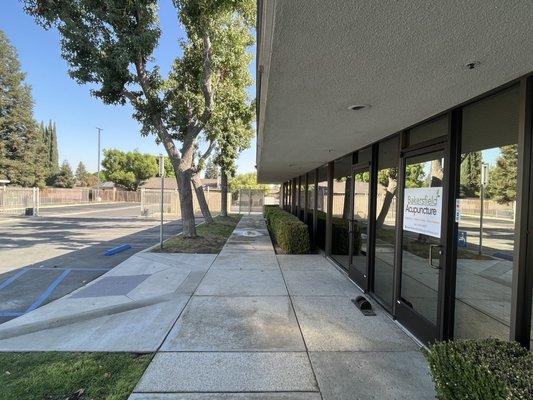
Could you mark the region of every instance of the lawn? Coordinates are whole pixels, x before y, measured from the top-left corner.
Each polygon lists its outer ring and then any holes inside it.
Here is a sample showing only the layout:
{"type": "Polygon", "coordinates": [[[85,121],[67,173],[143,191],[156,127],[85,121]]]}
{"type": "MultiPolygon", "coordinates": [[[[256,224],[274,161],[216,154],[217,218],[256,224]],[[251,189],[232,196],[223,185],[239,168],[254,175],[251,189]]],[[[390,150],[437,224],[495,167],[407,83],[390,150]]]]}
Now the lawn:
{"type": "Polygon", "coordinates": [[[197,238],[186,238],[181,235],[174,236],[163,243],[163,249],[155,249],[154,252],[181,253],[190,253],[213,254],[218,254],[235,228],[241,217],[241,214],[233,214],[226,217],[219,216],[215,217],[213,224],[202,224],[197,227],[197,238]]]}
{"type": "Polygon", "coordinates": [[[7,400],[126,400],[133,390],[152,358],[152,354],[108,353],[72,353],[45,352],[41,353],[0,353],[0,399],[7,400]]]}

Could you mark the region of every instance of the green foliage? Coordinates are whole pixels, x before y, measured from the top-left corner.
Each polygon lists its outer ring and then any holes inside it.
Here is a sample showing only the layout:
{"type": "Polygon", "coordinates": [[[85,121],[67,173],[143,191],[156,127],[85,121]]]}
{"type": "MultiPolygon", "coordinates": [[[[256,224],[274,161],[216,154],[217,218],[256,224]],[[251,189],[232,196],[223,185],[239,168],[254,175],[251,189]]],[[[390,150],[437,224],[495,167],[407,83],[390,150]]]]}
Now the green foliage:
{"type": "Polygon", "coordinates": [[[79,186],[90,186],[87,184],[87,180],[90,174],[88,173],[86,168],[83,162],[80,161],[77,167],[75,174],[76,179],[79,186]]]}
{"type": "Polygon", "coordinates": [[[210,158],[207,163],[206,165],[205,172],[205,178],[210,179],[217,179],[219,175],[219,172],[217,167],[214,163],[212,159],[210,158]]]}
{"type": "Polygon", "coordinates": [[[461,195],[465,197],[471,197],[479,195],[481,179],[482,157],[481,152],[473,152],[466,154],[462,160],[461,164],[460,181],[461,195]]]}
{"type": "Polygon", "coordinates": [[[128,190],[135,190],[146,180],[157,175],[159,170],[157,157],[149,154],[143,154],[137,151],[125,152],[115,149],[105,149],[102,163],[105,180],[111,181],[126,188],[128,190]]]}
{"type": "MultiPolygon", "coordinates": [[[[245,51],[254,41],[252,30],[255,24],[256,3],[252,0],[173,0],[187,37],[180,42],[181,54],[175,60],[167,79],[161,77],[159,67],[153,63],[153,53],[161,34],[157,13],[157,0],[113,1],[78,0],[73,1],[61,0],[50,1],[34,0],[23,0],[26,12],[34,16],[44,28],[56,27],[62,37],[62,54],[69,64],[69,74],[76,82],[93,86],[92,94],[107,104],[125,104],[128,100],[134,108],[134,117],[141,123],[143,135],[154,134],[157,142],[161,142],[172,159],[175,172],[187,183],[197,174],[214,146],[208,146],[209,151],[196,160],[195,153],[202,133],[206,142],[215,143],[221,137],[220,130],[208,126],[212,117],[232,110],[234,101],[225,103],[225,96],[239,98],[241,92],[230,88],[240,88],[250,82],[248,68],[252,56],[245,51]],[[182,142],[180,150],[174,141],[182,142]]],[[[180,197],[187,236],[194,236],[193,209],[192,201],[185,191],[180,191],[180,197]]],[[[227,139],[223,137],[219,143],[221,149],[226,145],[227,139]]],[[[228,169],[221,161],[220,167],[228,169]]]]}
{"type": "Polygon", "coordinates": [[[36,123],[33,118],[33,101],[30,87],[25,82],[25,75],[22,71],[15,48],[10,43],[4,32],[0,31],[0,178],[10,180],[12,184],[23,186],[44,186],[45,172],[43,155],[44,151],[44,143],[36,123]]]}
{"type": "Polygon", "coordinates": [[[55,176],[53,180],[53,186],[61,188],[74,188],[76,181],[76,179],[70,166],[66,159],[61,166],[58,173],[55,176]]]}
{"type": "Polygon", "coordinates": [[[174,177],[176,176],[175,173],[172,163],[169,157],[164,157],[164,165],[165,177],[174,177]]]}
{"type": "Polygon", "coordinates": [[[516,200],[516,190],[518,174],[517,165],[518,167],[518,152],[517,145],[510,145],[501,147],[501,153],[496,161],[496,165],[490,170],[487,191],[489,196],[501,204],[508,203],[516,200]]]}
{"type": "Polygon", "coordinates": [[[429,351],[423,351],[428,361],[436,387],[437,397],[442,400],[524,400],[533,398],[533,354],[515,342],[506,342],[496,339],[478,339],[476,340],[459,340],[448,342],[439,342],[430,347],[429,351]]]}
{"type": "Polygon", "coordinates": [[[152,358],[151,354],[144,355],[123,353],[77,353],[55,352],[43,352],[39,353],[0,353],[0,398],[4,400],[87,399],[126,400],[133,390],[152,358]],[[76,395],[79,390],[84,390],[80,396],[76,395]]]}
{"type": "Polygon", "coordinates": [[[46,171],[46,179],[48,184],[53,184],[53,181],[59,170],[58,152],[57,135],[56,125],[50,121],[46,127],[41,121],[40,128],[40,132],[42,136],[44,144],[43,154],[44,160],[44,167],[46,171]]]}
{"type": "Polygon", "coordinates": [[[257,174],[254,172],[249,173],[239,174],[229,180],[229,184],[231,192],[235,193],[242,189],[252,189],[261,190],[266,193],[270,188],[270,186],[265,184],[259,184],[257,181],[257,174]]]}
{"type": "Polygon", "coordinates": [[[280,247],[289,254],[307,254],[310,250],[310,243],[308,227],[295,216],[283,210],[277,206],[272,206],[270,207],[265,207],[264,214],[269,229],[280,247]]]}

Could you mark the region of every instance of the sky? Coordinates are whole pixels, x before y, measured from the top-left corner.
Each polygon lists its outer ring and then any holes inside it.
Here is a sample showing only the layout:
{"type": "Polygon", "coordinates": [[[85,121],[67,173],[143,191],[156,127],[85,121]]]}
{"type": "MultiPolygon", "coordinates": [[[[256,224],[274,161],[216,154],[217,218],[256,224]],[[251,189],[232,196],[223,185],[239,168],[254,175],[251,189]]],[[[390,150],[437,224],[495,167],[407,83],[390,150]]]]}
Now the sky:
{"type": "MultiPolygon", "coordinates": [[[[58,136],[59,157],[60,161],[67,160],[74,169],[81,160],[86,165],[89,171],[97,171],[97,127],[102,128],[102,149],[114,148],[126,151],[134,150],[154,154],[164,153],[163,147],[155,144],[154,136],[141,137],[139,124],[132,118],[132,110],[130,106],[114,106],[104,105],[101,100],[95,98],[90,95],[90,87],[78,84],[69,77],[67,64],[61,57],[60,36],[55,29],[47,31],[36,24],[31,16],[25,15],[20,0],[0,0],[2,4],[0,15],[0,29],[4,31],[12,44],[17,50],[22,69],[26,74],[26,82],[30,84],[34,100],[34,117],[38,122],[51,120],[56,123],[58,136]]],[[[166,76],[175,57],[180,54],[178,39],[185,35],[179,25],[176,12],[171,0],[160,0],[160,19],[162,34],[158,47],[154,54],[156,63],[161,67],[161,73],[166,76]]],[[[242,173],[255,171],[255,138],[250,148],[242,152],[237,162],[238,173],[242,173]]],[[[250,87],[249,94],[251,99],[255,98],[255,87],[250,87]]],[[[250,70],[255,76],[255,65],[250,70]]]]}

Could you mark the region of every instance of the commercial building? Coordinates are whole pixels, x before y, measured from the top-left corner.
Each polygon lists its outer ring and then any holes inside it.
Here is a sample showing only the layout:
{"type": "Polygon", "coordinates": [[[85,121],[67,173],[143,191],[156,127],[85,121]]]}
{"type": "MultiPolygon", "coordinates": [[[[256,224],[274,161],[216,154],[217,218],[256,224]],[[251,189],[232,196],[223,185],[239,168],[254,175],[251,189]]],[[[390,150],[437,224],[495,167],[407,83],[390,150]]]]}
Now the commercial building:
{"type": "Polygon", "coordinates": [[[357,285],[382,305],[395,319],[423,342],[457,338],[492,337],[515,340],[530,347],[533,283],[533,240],[527,233],[533,231],[533,2],[523,0],[371,2],[301,0],[262,0],[258,5],[257,110],[258,114],[257,163],[259,181],[283,184],[282,206],[308,224],[313,243],[324,255],[341,266],[357,285]]]}

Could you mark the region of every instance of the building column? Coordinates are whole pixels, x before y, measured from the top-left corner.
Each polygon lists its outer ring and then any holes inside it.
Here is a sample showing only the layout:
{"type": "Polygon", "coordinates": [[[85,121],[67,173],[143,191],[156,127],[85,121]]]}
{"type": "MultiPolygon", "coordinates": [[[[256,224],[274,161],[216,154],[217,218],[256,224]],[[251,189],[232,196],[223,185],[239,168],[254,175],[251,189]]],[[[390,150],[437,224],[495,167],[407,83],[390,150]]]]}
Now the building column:
{"type": "Polygon", "coordinates": [[[531,181],[533,177],[533,76],[521,78],[520,87],[518,150],[518,182],[516,203],[515,230],[516,234],[512,285],[510,339],[517,341],[526,347],[530,345],[531,318],[533,279],[533,260],[532,241],[527,232],[533,232],[533,186],[531,181]]]}

